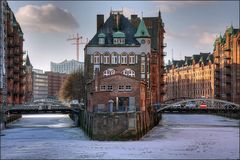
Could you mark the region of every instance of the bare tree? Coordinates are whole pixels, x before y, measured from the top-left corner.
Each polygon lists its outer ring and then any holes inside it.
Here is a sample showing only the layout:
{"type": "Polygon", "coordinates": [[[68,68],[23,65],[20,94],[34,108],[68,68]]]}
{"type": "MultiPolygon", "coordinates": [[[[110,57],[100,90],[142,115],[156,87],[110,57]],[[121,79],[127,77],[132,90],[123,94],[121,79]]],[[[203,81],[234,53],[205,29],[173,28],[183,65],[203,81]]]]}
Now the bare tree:
{"type": "Polygon", "coordinates": [[[68,76],[68,77],[64,82],[59,92],[59,98],[62,100],[71,100],[76,99],[80,101],[80,100],[84,98],[85,92],[85,84],[83,71],[79,70],[77,70],[68,76]]]}

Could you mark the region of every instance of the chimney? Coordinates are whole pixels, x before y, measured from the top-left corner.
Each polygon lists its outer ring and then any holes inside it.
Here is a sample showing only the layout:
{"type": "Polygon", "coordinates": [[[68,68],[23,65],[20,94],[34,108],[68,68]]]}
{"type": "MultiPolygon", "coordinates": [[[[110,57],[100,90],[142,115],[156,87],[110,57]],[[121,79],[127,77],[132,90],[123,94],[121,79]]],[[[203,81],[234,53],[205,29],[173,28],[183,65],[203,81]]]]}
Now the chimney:
{"type": "Polygon", "coordinates": [[[133,26],[137,28],[138,26],[138,16],[136,15],[131,15],[131,22],[133,26]]]}
{"type": "Polygon", "coordinates": [[[134,21],[138,18],[137,15],[131,15],[131,21],[134,21]]]}
{"type": "Polygon", "coordinates": [[[104,15],[100,14],[102,15],[97,15],[97,33],[99,29],[100,28],[103,26],[104,22],[104,15]]]}

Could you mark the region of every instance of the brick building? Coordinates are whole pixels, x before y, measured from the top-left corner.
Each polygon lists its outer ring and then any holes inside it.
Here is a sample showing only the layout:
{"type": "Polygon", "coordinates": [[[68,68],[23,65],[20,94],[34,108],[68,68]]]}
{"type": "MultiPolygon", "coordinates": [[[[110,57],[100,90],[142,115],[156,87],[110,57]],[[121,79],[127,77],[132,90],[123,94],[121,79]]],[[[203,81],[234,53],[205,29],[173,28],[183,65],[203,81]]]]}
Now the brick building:
{"type": "Polygon", "coordinates": [[[23,62],[23,54],[24,56],[23,47],[23,33],[20,26],[16,20],[14,14],[11,10],[6,2],[3,10],[4,14],[4,20],[3,18],[4,26],[4,31],[7,37],[6,38],[4,42],[5,44],[5,67],[6,73],[7,99],[7,103],[10,104],[20,104],[24,102],[24,82],[25,78],[23,62]]]}
{"type": "Polygon", "coordinates": [[[33,100],[33,70],[32,72],[33,68],[33,67],[31,63],[28,55],[27,54],[25,61],[25,84],[26,84],[24,89],[25,97],[24,95],[25,99],[25,102],[29,102],[33,100]]]}
{"type": "Polygon", "coordinates": [[[58,95],[61,87],[65,80],[67,79],[68,75],[68,74],[61,73],[48,71],[49,72],[45,72],[46,76],[47,74],[48,84],[48,97],[51,98],[58,98],[58,95]]]}
{"type": "Polygon", "coordinates": [[[48,97],[48,79],[47,75],[42,71],[44,70],[34,69],[33,70],[33,100],[42,99],[44,99],[48,97]]]}
{"type": "Polygon", "coordinates": [[[184,98],[200,98],[204,97],[209,98],[213,98],[214,96],[214,71],[213,54],[207,53],[201,53],[197,55],[193,55],[192,57],[187,57],[186,56],[184,60],[174,60],[167,65],[166,68],[166,75],[165,79],[166,87],[166,91],[165,100],[177,99],[184,98]]]}
{"type": "Polygon", "coordinates": [[[175,60],[166,66],[166,72],[165,76],[166,90],[165,100],[175,99],[182,98],[199,98],[204,97],[209,98],[213,98],[225,100],[233,102],[240,104],[240,38],[239,29],[234,29],[231,25],[226,31],[223,37],[221,35],[215,40],[213,54],[207,53],[201,53],[198,55],[194,55],[191,57],[187,57],[183,60],[175,61],[175,60]]]}
{"type": "MultiPolygon", "coordinates": [[[[148,31],[151,36],[151,53],[149,57],[150,77],[150,81],[149,85],[151,94],[149,93],[147,98],[147,102],[148,100],[150,104],[157,104],[163,102],[163,97],[165,93],[164,88],[164,81],[163,76],[165,72],[164,67],[164,56],[166,56],[166,52],[164,52],[164,48],[166,47],[166,43],[164,43],[164,32],[165,34],[164,24],[161,17],[161,12],[159,11],[157,17],[143,17],[146,26],[148,31]],[[150,73],[155,73],[153,74],[150,73]]],[[[131,22],[136,28],[139,24],[140,20],[137,15],[131,15],[131,22]]]]}
{"type": "Polygon", "coordinates": [[[240,29],[235,29],[231,26],[226,30],[224,35],[217,38],[214,43],[214,52],[213,50],[214,58],[214,63],[216,64],[215,75],[215,96],[217,99],[221,99],[233,102],[240,104],[240,29]]]}
{"type": "Polygon", "coordinates": [[[4,10],[6,3],[6,1],[0,1],[0,102],[2,105],[3,100],[6,101],[6,82],[5,61],[5,38],[6,34],[4,24],[5,14],[4,10]]]}
{"type": "Polygon", "coordinates": [[[159,36],[151,35],[154,32],[149,32],[153,28],[154,20],[158,20],[161,19],[160,13],[158,18],[149,19],[152,23],[149,24],[149,29],[146,27],[144,19],[140,19],[135,15],[131,15],[132,19],[130,20],[123,15],[122,11],[110,11],[110,16],[104,23],[104,15],[97,15],[97,32],[95,35],[85,47],[85,74],[87,85],[87,91],[86,100],[89,111],[100,110],[108,110],[109,103],[113,103],[114,109],[117,110],[127,110],[125,109],[134,110],[139,110],[144,111],[148,105],[160,102],[161,98],[160,84],[158,85],[162,76],[160,76],[161,70],[160,64],[152,60],[163,61],[163,36],[164,31],[161,20],[155,22],[163,29],[159,29],[159,36]],[[157,42],[155,45],[152,45],[152,41],[157,42]],[[152,80],[155,74],[156,80],[152,80]]]}

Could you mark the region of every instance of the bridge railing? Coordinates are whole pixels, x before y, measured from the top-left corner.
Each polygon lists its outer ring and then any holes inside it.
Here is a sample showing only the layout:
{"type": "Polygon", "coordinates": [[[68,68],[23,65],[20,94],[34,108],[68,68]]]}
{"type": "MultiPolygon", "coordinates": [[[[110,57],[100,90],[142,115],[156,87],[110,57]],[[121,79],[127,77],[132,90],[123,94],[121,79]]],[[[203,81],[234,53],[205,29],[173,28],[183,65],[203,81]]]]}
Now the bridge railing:
{"type": "MultiPolygon", "coordinates": [[[[219,110],[217,109],[226,110],[240,109],[240,105],[230,102],[222,100],[216,99],[210,99],[202,98],[200,99],[189,99],[180,101],[173,103],[167,104],[163,104],[162,107],[157,111],[159,112],[165,109],[172,108],[177,107],[175,106],[180,106],[180,109],[187,109],[186,106],[186,104],[190,102],[194,102],[196,105],[198,107],[203,103],[206,104],[208,110],[209,109],[214,109],[219,110]]],[[[199,108],[190,108],[193,109],[199,109],[199,108]]]]}

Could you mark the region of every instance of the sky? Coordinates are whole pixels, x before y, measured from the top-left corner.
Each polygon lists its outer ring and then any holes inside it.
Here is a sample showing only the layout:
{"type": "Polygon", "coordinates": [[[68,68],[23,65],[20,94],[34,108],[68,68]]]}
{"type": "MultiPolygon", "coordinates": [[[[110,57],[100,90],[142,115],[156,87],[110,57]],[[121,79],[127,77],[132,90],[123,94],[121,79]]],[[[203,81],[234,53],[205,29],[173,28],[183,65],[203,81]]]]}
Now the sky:
{"type": "MultiPolygon", "coordinates": [[[[239,1],[7,1],[10,7],[14,13],[24,33],[24,48],[27,52],[34,68],[46,71],[50,71],[50,61],[58,63],[66,60],[76,59],[76,47],[73,41],[67,41],[67,39],[78,33],[83,39],[84,43],[88,37],[90,40],[96,33],[96,14],[104,14],[105,21],[109,17],[111,8],[114,10],[123,10],[125,16],[129,18],[131,14],[137,14],[140,18],[143,12],[143,17],[157,17],[160,9],[165,28],[165,37],[164,42],[168,44],[164,51],[168,53],[164,60],[166,62],[171,59],[184,59],[184,56],[190,56],[204,52],[213,52],[213,44],[216,37],[225,32],[226,28],[232,24],[234,28],[239,28],[239,1]]],[[[83,50],[85,43],[80,46],[80,61],[83,62],[84,58],[84,52],[83,50]]]]}

